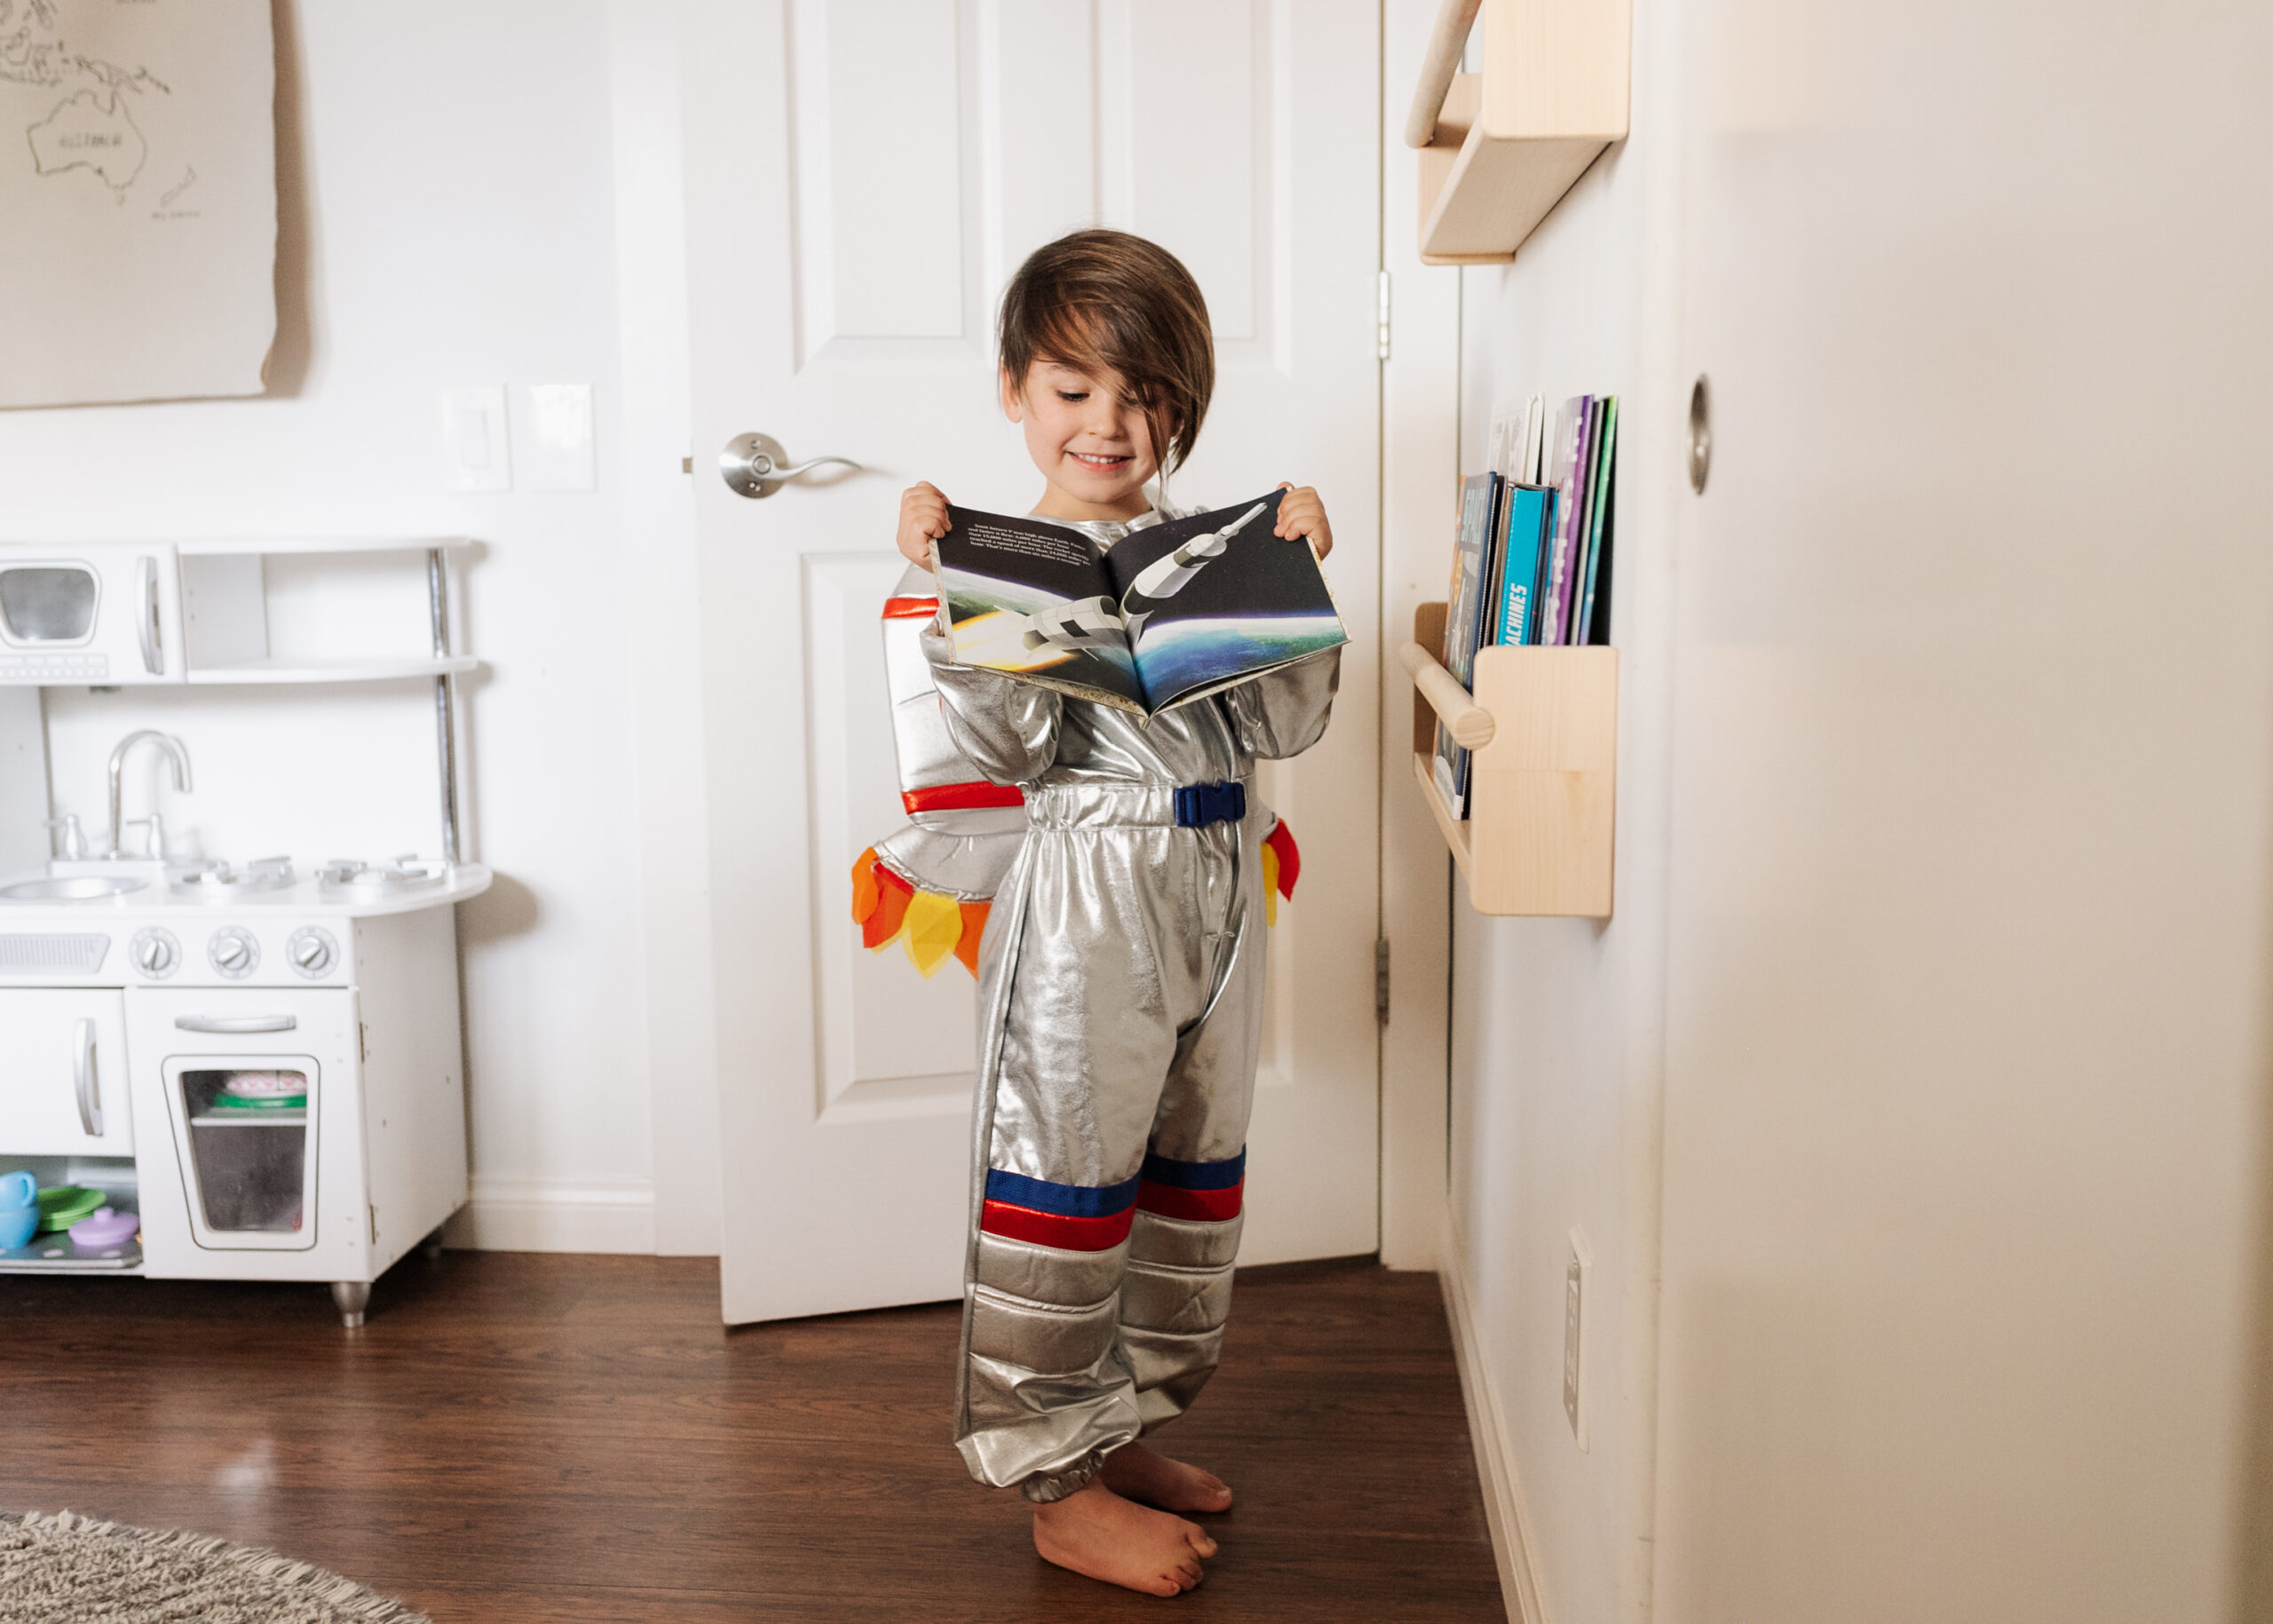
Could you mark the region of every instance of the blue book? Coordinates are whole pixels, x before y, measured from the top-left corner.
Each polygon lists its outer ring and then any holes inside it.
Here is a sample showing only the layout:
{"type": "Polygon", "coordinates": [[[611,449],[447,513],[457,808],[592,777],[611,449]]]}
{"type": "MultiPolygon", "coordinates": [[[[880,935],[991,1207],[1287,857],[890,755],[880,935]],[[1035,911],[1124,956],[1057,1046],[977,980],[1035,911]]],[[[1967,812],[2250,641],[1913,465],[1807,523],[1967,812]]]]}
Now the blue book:
{"type": "MultiPolygon", "coordinates": [[[[1488,558],[1501,479],[1487,472],[1463,480],[1442,665],[1464,688],[1471,685],[1474,660],[1480,638],[1487,625],[1488,558]]],[[[1465,819],[1471,761],[1469,749],[1456,744],[1446,728],[1438,724],[1433,778],[1453,819],[1465,819]]]]}
{"type": "Polygon", "coordinates": [[[1504,573],[1498,603],[1487,642],[1493,645],[1526,645],[1535,640],[1540,577],[1544,545],[1553,533],[1556,493],[1550,487],[1517,483],[1510,487],[1504,544],[1504,573]]]}

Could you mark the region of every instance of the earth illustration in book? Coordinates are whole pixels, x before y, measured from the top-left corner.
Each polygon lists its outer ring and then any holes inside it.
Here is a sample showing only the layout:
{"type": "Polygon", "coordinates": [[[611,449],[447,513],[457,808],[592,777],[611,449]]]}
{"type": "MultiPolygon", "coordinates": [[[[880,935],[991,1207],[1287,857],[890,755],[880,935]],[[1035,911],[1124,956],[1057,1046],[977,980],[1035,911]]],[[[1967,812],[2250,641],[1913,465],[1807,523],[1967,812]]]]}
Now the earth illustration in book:
{"type": "Polygon", "coordinates": [[[1339,646],[1347,639],[1338,618],[1330,614],[1157,620],[1147,622],[1137,641],[1144,683],[1152,693],[1174,693],[1217,682],[1231,675],[1300,658],[1339,646]]]}

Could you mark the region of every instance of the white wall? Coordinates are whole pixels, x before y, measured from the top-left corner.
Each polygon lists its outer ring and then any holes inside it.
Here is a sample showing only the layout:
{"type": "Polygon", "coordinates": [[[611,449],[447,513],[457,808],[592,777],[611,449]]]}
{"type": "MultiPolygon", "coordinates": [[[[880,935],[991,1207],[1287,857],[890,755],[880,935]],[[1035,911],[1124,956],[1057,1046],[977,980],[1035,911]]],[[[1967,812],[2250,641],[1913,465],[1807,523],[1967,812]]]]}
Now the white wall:
{"type": "Polygon", "coordinates": [[[1615,638],[1622,652],[1618,915],[1611,923],[1455,918],[1453,1197],[1460,1273],[1546,1620],[2212,1620],[2270,1608],[2266,1406],[2268,841],[2273,803],[2273,558],[2260,471],[2269,430],[2269,154],[2261,103],[2273,40],[2263,8],[2201,4],[2151,15],[2029,1],[1843,12],[1750,0],[1636,0],[1634,138],[1588,176],[1510,267],[1463,273],[1463,463],[1476,467],[1491,400],[1527,391],[1622,394],[1615,638]],[[1561,1414],[1562,1250],[1575,1224],[1596,1256],[1591,1452],[1578,1451],[1561,1414]],[[1707,495],[1687,493],[1679,453],[1688,380],[1714,377],[1717,456],[1707,495]]]}
{"type": "Polygon", "coordinates": [[[1540,1603],[1558,1621],[1648,1617],[1654,1334],[1669,690],[1665,629],[1673,571],[1666,515],[1678,478],[1668,297],[1671,167],[1677,158],[1663,21],[1671,0],[1635,0],[1632,137],[1596,162],[1509,266],[1440,272],[1461,280],[1461,466],[1482,468],[1493,404],[1539,392],[1552,408],[1580,392],[1620,395],[1619,501],[1612,632],[1621,655],[1616,909],[1612,921],[1484,919],[1455,886],[1453,967],[1451,1175],[1454,1269],[1461,1270],[1482,1375],[1496,1407],[1521,1530],[1540,1603]],[[1564,1271],[1573,1228],[1590,1254],[1593,1290],[1584,1359],[1588,1447],[1579,1449],[1562,1406],[1564,1271]]]}
{"type": "MultiPolygon", "coordinates": [[[[669,394],[669,353],[641,348],[630,378],[620,357],[672,284],[635,251],[619,272],[617,182],[653,174],[617,122],[626,41],[604,4],[493,0],[424,14],[414,28],[392,12],[330,4],[280,6],[283,331],[266,399],[0,414],[0,533],[20,536],[456,531],[482,541],[463,594],[463,634],[490,666],[465,686],[473,848],[502,877],[463,912],[475,1208],[460,1232],[478,1244],[637,1251],[654,1247],[640,879],[641,759],[630,638],[656,599],[648,564],[677,541],[651,479],[656,422],[626,423],[626,388],[669,394]],[[597,493],[452,495],[443,490],[437,392],[448,384],[593,383],[602,458],[597,493]]],[[[57,804],[100,821],[102,756],[131,726],[154,723],[181,734],[196,759],[198,795],[162,799],[171,823],[202,826],[210,851],[242,860],[283,845],[309,857],[436,849],[430,710],[411,687],[279,694],[55,693],[49,706],[57,804]]]]}

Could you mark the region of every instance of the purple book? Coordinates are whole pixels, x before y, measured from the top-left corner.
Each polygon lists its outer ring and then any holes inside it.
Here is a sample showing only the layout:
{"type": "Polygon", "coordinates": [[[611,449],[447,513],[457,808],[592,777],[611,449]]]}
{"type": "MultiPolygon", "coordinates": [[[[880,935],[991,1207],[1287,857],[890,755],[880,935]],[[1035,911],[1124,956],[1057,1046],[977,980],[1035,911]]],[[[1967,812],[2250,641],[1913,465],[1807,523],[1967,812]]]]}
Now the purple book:
{"type": "Polygon", "coordinates": [[[1558,410],[1554,431],[1550,479],[1558,492],[1557,514],[1546,592],[1543,598],[1540,644],[1548,646],[1561,646],[1568,640],[1576,573],[1574,566],[1586,505],[1585,482],[1593,397],[1584,395],[1566,400],[1558,410]]]}

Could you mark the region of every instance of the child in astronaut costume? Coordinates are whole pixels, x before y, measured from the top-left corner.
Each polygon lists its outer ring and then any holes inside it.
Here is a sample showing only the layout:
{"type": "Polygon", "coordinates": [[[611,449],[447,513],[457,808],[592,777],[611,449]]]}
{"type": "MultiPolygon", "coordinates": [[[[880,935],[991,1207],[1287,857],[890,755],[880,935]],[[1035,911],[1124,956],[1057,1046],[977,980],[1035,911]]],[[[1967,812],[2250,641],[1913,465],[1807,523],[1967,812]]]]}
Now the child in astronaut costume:
{"type": "MultiPolygon", "coordinates": [[[[1231,1294],[1263,991],[1266,866],[1285,871],[1293,850],[1255,794],[1254,762],[1297,755],[1324,733],[1338,678],[1338,650],[1318,655],[1141,723],[1135,716],[953,661],[946,638],[930,622],[913,629],[937,698],[910,708],[900,691],[917,680],[902,643],[892,657],[902,773],[919,828],[878,848],[885,867],[934,877],[965,909],[991,893],[977,956],[979,1008],[974,1182],[955,1438],[973,1476],[1034,1502],[1035,1543],[1045,1558],[1094,1577],[1166,1596],[1196,1586],[1214,1541],[1176,1512],[1227,1509],[1232,1493],[1213,1475],[1156,1454],[1137,1439],[1186,1408],[1216,1366],[1231,1294]],[[943,812],[970,809],[994,825],[922,815],[927,795],[943,812]],[[1023,829],[1005,826],[1009,787],[1023,800],[1023,829]]],[[[1091,230],[1038,250],[1006,289],[1002,319],[1002,400],[1049,484],[1034,516],[1066,524],[1102,549],[1168,516],[1144,491],[1161,446],[1173,467],[1195,440],[1214,377],[1205,307],[1187,271],[1161,249],[1121,233],[1091,230]]],[[[904,496],[899,544],[917,563],[948,527],[945,495],[920,484],[904,496]]],[[[1282,487],[1274,535],[1326,554],[1332,536],[1316,493],[1282,487]]],[[[932,582],[912,570],[895,602],[922,602],[932,582]]]]}

